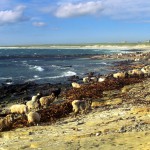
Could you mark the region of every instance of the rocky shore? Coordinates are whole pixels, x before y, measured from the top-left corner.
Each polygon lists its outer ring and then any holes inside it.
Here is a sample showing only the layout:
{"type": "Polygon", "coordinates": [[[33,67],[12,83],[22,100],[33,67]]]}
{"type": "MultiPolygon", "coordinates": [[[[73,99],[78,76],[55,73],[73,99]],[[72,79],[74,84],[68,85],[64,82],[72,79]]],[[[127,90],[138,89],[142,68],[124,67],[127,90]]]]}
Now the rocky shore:
{"type": "MultiPolygon", "coordinates": [[[[30,99],[32,94],[42,90],[61,88],[62,90],[60,97],[56,100],[52,106],[40,112],[43,118],[39,126],[29,126],[24,122],[17,122],[13,125],[13,129],[10,131],[0,132],[0,150],[22,150],[20,149],[28,150],[32,149],[51,150],[49,149],[74,150],[98,149],[107,150],[115,149],[117,150],[122,149],[127,150],[131,149],[136,150],[148,150],[150,146],[149,138],[150,138],[150,86],[150,77],[135,77],[133,78],[128,78],[124,79],[112,80],[102,83],[93,83],[85,85],[80,89],[74,89],[69,85],[59,84],[55,85],[49,84],[43,84],[39,85],[34,83],[27,83],[20,85],[2,85],[0,89],[1,96],[0,107],[0,114],[4,115],[8,107],[14,103],[24,103],[24,101],[30,99]],[[92,110],[87,114],[79,114],[76,118],[72,117],[72,109],[69,100],[84,98],[89,97],[93,99],[92,110]]],[[[122,61],[116,63],[115,68],[117,70],[125,70],[142,67],[143,65],[150,64],[150,55],[149,51],[144,53],[140,53],[130,54],[106,56],[99,56],[98,59],[106,57],[122,59],[122,61]],[[137,57],[139,61],[136,61],[137,57]]]]}

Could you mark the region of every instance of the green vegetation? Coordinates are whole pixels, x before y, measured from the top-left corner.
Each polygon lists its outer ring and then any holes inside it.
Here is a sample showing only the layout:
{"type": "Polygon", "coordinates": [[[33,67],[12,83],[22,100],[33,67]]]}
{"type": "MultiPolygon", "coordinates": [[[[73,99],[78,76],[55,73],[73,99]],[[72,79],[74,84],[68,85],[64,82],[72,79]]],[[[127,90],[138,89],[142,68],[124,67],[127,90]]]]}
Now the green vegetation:
{"type": "Polygon", "coordinates": [[[42,47],[47,48],[52,48],[57,47],[55,48],[60,47],[58,48],[63,47],[67,48],[70,47],[77,47],[92,46],[96,46],[94,45],[99,46],[139,46],[141,45],[150,46],[150,42],[145,42],[133,43],[123,42],[121,43],[87,43],[71,44],[41,44],[37,45],[39,44],[27,45],[18,45],[4,46],[0,46],[1,47],[11,47],[26,48],[44,48],[42,47]]]}

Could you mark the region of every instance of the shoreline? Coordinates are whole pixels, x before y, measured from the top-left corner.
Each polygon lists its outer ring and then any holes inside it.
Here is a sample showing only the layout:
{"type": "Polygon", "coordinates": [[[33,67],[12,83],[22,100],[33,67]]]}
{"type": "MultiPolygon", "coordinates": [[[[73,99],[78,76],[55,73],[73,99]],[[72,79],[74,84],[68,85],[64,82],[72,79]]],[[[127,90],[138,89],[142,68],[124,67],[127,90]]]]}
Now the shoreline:
{"type": "Polygon", "coordinates": [[[135,49],[141,50],[150,51],[150,45],[144,44],[135,44],[131,45],[125,44],[120,45],[118,44],[112,44],[114,45],[110,44],[111,45],[107,44],[96,44],[92,45],[88,44],[86,45],[46,45],[24,46],[0,46],[0,49],[40,49],[38,50],[45,49],[65,49],[63,50],[68,49],[97,49],[112,50],[128,50],[133,49],[137,50],[135,49]]]}

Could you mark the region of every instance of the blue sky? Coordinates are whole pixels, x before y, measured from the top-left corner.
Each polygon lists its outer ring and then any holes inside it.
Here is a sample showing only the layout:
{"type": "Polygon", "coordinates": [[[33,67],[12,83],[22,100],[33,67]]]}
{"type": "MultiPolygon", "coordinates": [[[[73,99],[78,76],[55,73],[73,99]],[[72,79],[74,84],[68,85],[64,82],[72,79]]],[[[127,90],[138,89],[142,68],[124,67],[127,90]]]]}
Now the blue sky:
{"type": "Polygon", "coordinates": [[[0,0],[0,45],[6,45],[39,44],[61,44],[84,43],[90,43],[113,42],[119,42],[126,41],[130,42],[145,41],[150,39],[150,1],[146,0],[0,0]]]}

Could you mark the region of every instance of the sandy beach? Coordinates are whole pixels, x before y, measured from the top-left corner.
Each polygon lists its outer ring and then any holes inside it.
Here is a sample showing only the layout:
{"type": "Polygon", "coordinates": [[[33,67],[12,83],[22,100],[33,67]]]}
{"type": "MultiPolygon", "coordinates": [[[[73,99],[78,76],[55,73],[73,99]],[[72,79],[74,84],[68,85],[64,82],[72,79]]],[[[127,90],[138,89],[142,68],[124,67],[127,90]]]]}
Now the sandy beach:
{"type": "Polygon", "coordinates": [[[73,45],[32,45],[26,46],[28,45],[24,46],[0,46],[0,49],[40,49],[38,50],[45,49],[98,49],[111,50],[115,49],[113,50],[126,50],[133,49],[137,50],[150,51],[150,44],[146,43],[148,44],[137,44],[139,43],[135,44],[129,43],[130,44],[124,43],[126,44],[122,43],[117,44],[113,43],[115,44],[85,44],[79,45],[81,44],[77,45],[79,44],[73,45]]]}
{"type": "MultiPolygon", "coordinates": [[[[22,150],[20,149],[29,150],[35,149],[48,150],[52,149],[71,150],[84,150],[88,149],[97,150],[99,149],[104,150],[110,150],[114,149],[118,150],[122,149],[127,150],[148,150],[150,146],[149,137],[150,139],[150,123],[149,119],[150,115],[150,78],[148,77],[135,77],[133,78],[122,79],[115,81],[108,81],[102,84],[100,83],[92,83],[88,85],[84,85],[81,89],[74,89],[69,85],[56,85],[52,88],[60,86],[63,87],[62,93],[58,99],[55,103],[60,104],[68,99],[72,100],[73,99],[84,94],[85,98],[92,95],[93,102],[92,103],[92,110],[87,114],[78,114],[76,118],[72,116],[72,111],[68,111],[66,116],[58,118],[53,122],[47,121],[48,117],[43,114],[48,112],[51,108],[51,110],[58,108],[53,105],[54,108],[50,107],[49,110],[41,110],[42,116],[44,116],[39,126],[25,126],[27,125],[22,123],[18,124],[15,124],[11,130],[9,131],[0,132],[0,150],[22,150]]],[[[149,52],[146,50],[139,60],[131,64],[121,63],[115,66],[119,70],[123,70],[139,68],[144,66],[150,64],[149,56],[149,52]]],[[[44,87],[48,86],[50,85],[32,85],[32,88],[31,85],[25,85],[19,86],[15,89],[21,93],[22,87],[33,90],[33,88],[35,92],[44,87]]],[[[3,110],[13,103],[20,102],[22,101],[8,101],[11,99],[8,99],[1,102],[1,115],[3,112],[3,110]]],[[[127,54],[119,56],[117,59],[124,59],[123,62],[126,60],[133,60],[140,55],[138,53],[133,58],[133,55],[125,55],[127,54]]],[[[66,107],[60,109],[64,110],[70,106],[62,105],[66,107]]],[[[10,86],[7,90],[10,92],[9,95],[11,94],[10,86]]],[[[112,55],[111,57],[116,58],[116,55],[112,55]]],[[[0,92],[2,93],[2,87],[0,92]]],[[[6,89],[3,89],[4,92],[6,89]]]]}

